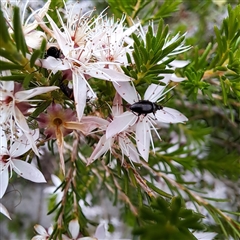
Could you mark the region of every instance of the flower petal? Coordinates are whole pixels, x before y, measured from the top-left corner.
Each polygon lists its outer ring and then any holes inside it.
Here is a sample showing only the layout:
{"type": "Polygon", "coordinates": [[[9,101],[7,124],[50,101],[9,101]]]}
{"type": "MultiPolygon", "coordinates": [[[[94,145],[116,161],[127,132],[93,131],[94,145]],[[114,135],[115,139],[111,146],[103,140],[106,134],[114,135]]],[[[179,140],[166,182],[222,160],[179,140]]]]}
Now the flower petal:
{"type": "Polygon", "coordinates": [[[189,120],[180,112],[174,109],[166,107],[165,106],[162,110],[158,110],[155,114],[157,121],[167,123],[181,123],[189,120]]]}
{"type": "Polygon", "coordinates": [[[80,74],[74,71],[73,72],[73,82],[74,98],[76,106],[76,109],[79,122],[80,121],[83,115],[84,110],[86,105],[86,96],[87,88],[85,78],[80,74]]]}
{"type": "Polygon", "coordinates": [[[135,115],[131,112],[127,111],[120,115],[115,117],[112,122],[108,125],[106,132],[106,137],[107,139],[123,131],[124,131],[131,126],[133,126],[137,120],[138,118],[139,117],[135,115]]]}
{"type": "Polygon", "coordinates": [[[91,164],[93,162],[97,159],[101,157],[104,153],[105,154],[110,148],[111,150],[112,140],[111,138],[107,139],[106,140],[106,135],[103,135],[98,142],[98,143],[88,160],[88,161],[87,165],[91,164]]]}
{"type": "Polygon", "coordinates": [[[120,136],[119,139],[119,145],[124,154],[124,155],[128,157],[130,161],[132,161],[136,163],[140,163],[139,155],[135,146],[130,140],[127,136],[123,137],[120,136]]]}
{"type": "Polygon", "coordinates": [[[0,202],[0,212],[11,220],[11,218],[8,211],[5,207],[6,206],[3,206],[0,202]]]}
{"type": "Polygon", "coordinates": [[[122,98],[118,93],[119,92],[116,92],[113,102],[112,108],[112,112],[113,116],[117,116],[123,113],[123,109],[122,98]]]}
{"type": "Polygon", "coordinates": [[[47,38],[44,32],[38,31],[33,31],[29,33],[30,34],[25,35],[25,38],[27,46],[34,49],[39,49],[41,46],[41,44],[44,38],[46,40],[47,38]]]}
{"type": "Polygon", "coordinates": [[[76,239],[79,233],[80,227],[77,219],[74,219],[69,222],[69,227],[68,227],[73,239],[76,239]]]}
{"type": "Polygon", "coordinates": [[[31,145],[32,148],[34,152],[38,157],[39,155],[38,150],[33,137],[32,138],[31,132],[28,126],[25,118],[21,111],[16,107],[13,109],[15,110],[14,113],[15,114],[14,116],[16,123],[19,127],[19,128],[23,130],[24,134],[28,140],[31,145]]]}
{"type": "MultiPolygon", "coordinates": [[[[32,147],[31,142],[30,144],[28,137],[27,139],[26,135],[22,135],[21,137],[17,139],[11,147],[10,150],[11,156],[16,158],[17,157],[22,155],[31,149],[32,147]]],[[[31,131],[30,135],[32,136],[34,142],[35,141],[39,138],[39,129],[37,129],[32,131],[31,131]]]]}
{"type": "Polygon", "coordinates": [[[0,182],[0,198],[2,198],[6,191],[8,186],[9,181],[9,177],[8,168],[3,169],[5,170],[1,169],[0,170],[1,172],[0,177],[1,181],[0,182]]]}
{"type": "Polygon", "coordinates": [[[94,236],[99,239],[105,239],[106,237],[106,233],[105,224],[103,223],[97,226],[99,227],[96,228],[95,235],[94,236]]]}
{"type": "Polygon", "coordinates": [[[131,83],[127,82],[115,83],[113,81],[113,86],[114,86],[116,90],[123,99],[129,103],[132,104],[139,101],[140,98],[139,98],[135,89],[132,85],[131,87],[131,83]]]}
{"type": "Polygon", "coordinates": [[[171,80],[174,82],[181,82],[187,79],[185,78],[179,77],[175,74],[172,74],[171,76],[171,80]]]}
{"type": "Polygon", "coordinates": [[[131,78],[123,73],[121,72],[116,71],[116,70],[104,68],[100,69],[101,68],[96,68],[95,72],[93,69],[89,70],[87,69],[83,72],[87,74],[88,74],[93,77],[109,81],[115,82],[126,82],[131,81],[131,78]]]}
{"type": "Polygon", "coordinates": [[[13,170],[22,177],[28,180],[39,183],[43,182],[47,182],[46,181],[42,173],[35,167],[31,164],[28,163],[24,161],[14,159],[13,161],[12,159],[13,165],[14,163],[13,170]]]}
{"type": "Polygon", "coordinates": [[[49,87],[37,87],[33,89],[21,91],[15,93],[15,97],[17,102],[21,102],[31,98],[38,95],[48,92],[58,89],[60,88],[56,86],[51,86],[49,87]]]}
{"type": "Polygon", "coordinates": [[[173,61],[169,63],[169,65],[175,68],[182,68],[189,64],[190,62],[191,61],[179,60],[173,60],[173,61]]]}
{"type": "Polygon", "coordinates": [[[136,141],[138,150],[141,155],[145,161],[148,161],[150,144],[150,136],[151,132],[149,124],[147,117],[144,117],[143,119],[136,124],[136,141]]]}
{"type": "Polygon", "coordinates": [[[46,232],[45,227],[44,229],[41,225],[37,224],[34,226],[35,231],[43,237],[44,236],[48,237],[46,236],[48,236],[47,230],[46,232]]]}
{"type": "Polygon", "coordinates": [[[49,56],[45,59],[37,59],[35,63],[35,65],[36,65],[43,68],[49,69],[53,71],[53,73],[55,73],[60,70],[67,70],[71,68],[71,66],[68,61],[64,59],[60,59],[52,57],[53,56],[49,56]]]}
{"type": "Polygon", "coordinates": [[[199,240],[206,240],[206,239],[210,240],[214,239],[214,238],[217,234],[218,233],[210,232],[194,232],[193,235],[199,240]]]}
{"type": "Polygon", "coordinates": [[[105,119],[99,117],[93,116],[83,116],[81,120],[82,123],[89,123],[93,122],[100,127],[102,128],[100,129],[106,129],[107,125],[108,126],[109,123],[110,122],[105,119]]]}
{"type": "Polygon", "coordinates": [[[51,177],[53,184],[57,187],[59,187],[60,186],[62,182],[61,181],[56,175],[52,174],[51,173],[51,177]]]}
{"type": "MultiPolygon", "coordinates": [[[[45,15],[49,8],[51,2],[52,1],[48,0],[45,4],[41,9],[34,12],[33,14],[36,14],[42,19],[45,15]]],[[[25,36],[26,34],[31,32],[38,27],[38,23],[35,19],[35,21],[32,22],[34,23],[26,24],[25,22],[25,25],[23,27],[23,31],[25,36]]],[[[27,19],[26,22],[28,22],[27,19]]]]}
{"type": "Polygon", "coordinates": [[[156,84],[150,84],[146,91],[144,95],[144,99],[147,100],[152,101],[150,102],[155,102],[163,95],[163,91],[164,91],[167,85],[163,86],[156,84]]]}

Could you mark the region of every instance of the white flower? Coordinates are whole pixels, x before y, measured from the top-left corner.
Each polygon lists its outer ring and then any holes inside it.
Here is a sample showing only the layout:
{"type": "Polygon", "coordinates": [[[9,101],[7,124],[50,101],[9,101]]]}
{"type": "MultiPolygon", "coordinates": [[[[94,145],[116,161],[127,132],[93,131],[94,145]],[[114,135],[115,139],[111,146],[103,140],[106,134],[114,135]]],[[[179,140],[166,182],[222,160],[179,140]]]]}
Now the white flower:
{"type": "MultiPolygon", "coordinates": [[[[28,163],[19,159],[20,157],[31,149],[31,145],[25,135],[23,135],[12,144],[9,146],[7,145],[8,141],[6,138],[5,132],[1,126],[0,129],[1,144],[0,153],[0,180],[1,178],[0,187],[0,199],[3,196],[7,188],[9,180],[9,170],[10,172],[10,178],[12,175],[12,171],[14,171],[20,176],[28,180],[35,182],[46,182],[45,178],[40,171],[31,164],[28,163]]],[[[35,130],[30,132],[33,140],[38,139],[39,135],[39,131],[35,130]]]]}
{"type": "MultiPolygon", "coordinates": [[[[110,150],[112,154],[114,152],[113,151],[120,148],[120,150],[122,154],[122,163],[124,160],[124,156],[128,157],[130,161],[136,162],[140,162],[139,155],[134,144],[132,142],[128,136],[130,135],[130,131],[129,130],[127,131],[123,131],[118,134],[115,135],[110,138],[106,138],[106,134],[103,135],[98,142],[98,143],[95,148],[88,160],[88,164],[90,164],[97,159],[110,150]]],[[[113,101],[112,114],[113,120],[115,116],[119,116],[123,112],[122,99],[118,93],[117,92],[113,101]]],[[[110,122],[107,122],[109,121],[102,119],[106,122],[102,125],[102,130],[106,130],[110,122]]]]}
{"type": "Polygon", "coordinates": [[[49,240],[49,238],[53,231],[53,226],[50,226],[47,230],[40,225],[36,224],[34,227],[35,231],[39,234],[35,236],[30,240],[49,240]]]}
{"type": "MultiPolygon", "coordinates": [[[[154,151],[153,141],[151,133],[151,129],[153,129],[160,140],[160,137],[154,125],[161,123],[177,123],[184,122],[188,120],[185,116],[178,111],[172,108],[164,107],[159,105],[161,109],[157,109],[154,114],[154,112],[145,114],[138,114],[131,111],[127,111],[118,116],[117,115],[109,125],[106,132],[106,139],[110,138],[126,130],[131,127],[135,127],[136,135],[136,141],[138,150],[143,158],[148,161],[150,142],[151,142],[154,151]]],[[[117,91],[129,104],[133,104],[139,102],[139,97],[136,92],[136,91],[130,84],[126,82],[127,83],[114,84],[117,91]]],[[[163,99],[165,94],[169,91],[163,93],[166,86],[151,84],[146,91],[144,95],[144,100],[150,101],[150,103],[154,103],[163,99]]]]}
{"type": "Polygon", "coordinates": [[[27,138],[32,148],[36,155],[39,155],[38,151],[31,134],[30,133],[30,129],[28,125],[25,117],[23,113],[27,109],[31,106],[27,103],[32,101],[28,99],[44,93],[58,89],[59,88],[54,86],[50,87],[37,87],[33,89],[27,90],[19,90],[19,86],[18,86],[12,81],[0,81],[0,107],[1,111],[0,120],[0,124],[9,124],[10,131],[12,132],[12,137],[14,134],[14,125],[17,125],[22,131],[27,138]]]}
{"type": "MultiPolygon", "coordinates": [[[[71,71],[67,74],[72,78],[73,84],[73,92],[74,98],[76,105],[76,109],[79,121],[81,119],[86,103],[86,99],[87,87],[93,92],[91,87],[87,81],[89,77],[99,78],[99,79],[116,82],[119,81],[128,81],[132,80],[122,72],[107,68],[104,66],[111,64],[116,64],[109,61],[97,61],[94,56],[94,52],[96,49],[96,47],[94,39],[88,40],[88,31],[81,33],[87,35],[81,38],[86,39],[83,44],[79,45],[75,42],[75,38],[72,33],[66,25],[63,22],[59,13],[57,12],[61,23],[63,31],[60,30],[50,16],[46,15],[53,30],[53,36],[56,40],[63,55],[61,59],[57,59],[53,57],[49,56],[48,58],[36,61],[36,64],[42,67],[53,70],[55,73],[59,70],[71,71]]],[[[77,27],[88,23],[84,18],[78,21],[77,27]]],[[[77,28],[75,30],[77,33],[77,28]]]]}
{"type": "Polygon", "coordinates": [[[116,22],[115,21],[114,17],[109,18],[107,17],[99,18],[95,21],[95,25],[93,29],[90,34],[96,45],[96,50],[94,51],[94,55],[98,60],[107,62],[108,61],[113,62],[118,64],[110,65],[107,67],[114,69],[121,71],[121,65],[127,65],[128,63],[126,54],[132,55],[133,48],[131,48],[133,44],[133,40],[129,36],[137,29],[140,24],[139,23],[135,24],[129,28],[124,26],[125,18],[126,20],[126,15],[123,15],[121,19],[116,22]]]}
{"type": "Polygon", "coordinates": [[[106,237],[105,233],[105,229],[104,224],[100,224],[97,228],[94,237],[79,237],[80,233],[80,226],[77,219],[70,220],[68,228],[71,235],[71,238],[63,234],[62,237],[63,240],[97,240],[98,238],[100,239],[98,240],[103,239],[106,237]]]}

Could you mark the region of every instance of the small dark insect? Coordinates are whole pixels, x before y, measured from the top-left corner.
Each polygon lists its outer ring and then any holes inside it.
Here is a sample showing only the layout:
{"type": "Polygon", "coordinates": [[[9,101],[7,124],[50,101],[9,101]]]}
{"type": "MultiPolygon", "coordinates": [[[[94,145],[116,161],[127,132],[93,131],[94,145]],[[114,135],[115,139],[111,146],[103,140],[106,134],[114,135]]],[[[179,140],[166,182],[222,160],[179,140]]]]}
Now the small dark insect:
{"type": "Polygon", "coordinates": [[[147,114],[152,113],[155,115],[156,111],[158,110],[162,110],[163,108],[162,106],[157,104],[157,103],[149,101],[150,100],[141,100],[138,102],[134,103],[129,107],[130,109],[133,113],[137,113],[138,116],[142,115],[146,116],[147,114]]]}
{"type": "Polygon", "coordinates": [[[44,56],[45,59],[50,56],[54,57],[55,58],[60,58],[61,54],[61,50],[56,47],[51,47],[49,48],[48,48],[44,56]]]}
{"type": "Polygon", "coordinates": [[[60,83],[59,86],[63,93],[70,99],[74,101],[73,90],[74,89],[69,88],[68,85],[63,81],[65,80],[59,80],[60,83]]]}

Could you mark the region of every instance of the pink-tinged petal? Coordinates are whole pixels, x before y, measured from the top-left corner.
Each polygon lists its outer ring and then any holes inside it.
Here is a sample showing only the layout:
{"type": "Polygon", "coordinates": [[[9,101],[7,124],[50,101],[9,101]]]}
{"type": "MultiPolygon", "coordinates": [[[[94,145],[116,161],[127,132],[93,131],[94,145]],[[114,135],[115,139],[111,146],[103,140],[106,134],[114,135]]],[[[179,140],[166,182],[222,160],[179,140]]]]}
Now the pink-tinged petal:
{"type": "Polygon", "coordinates": [[[157,121],[165,123],[181,123],[189,120],[180,112],[174,109],[166,107],[165,106],[162,110],[158,110],[155,114],[155,116],[157,119],[157,121]]]}
{"type": "Polygon", "coordinates": [[[106,233],[105,224],[103,223],[97,226],[99,227],[96,228],[95,235],[94,236],[99,239],[105,239],[106,237],[106,233]]]}
{"type": "Polygon", "coordinates": [[[130,160],[131,161],[138,163],[140,163],[140,160],[139,155],[135,146],[129,139],[129,138],[125,136],[126,137],[121,137],[120,135],[119,140],[119,145],[121,149],[122,150],[124,155],[127,156],[130,160]]]}
{"type": "Polygon", "coordinates": [[[41,183],[42,182],[46,182],[46,181],[42,173],[35,167],[31,164],[28,163],[24,161],[18,160],[14,159],[16,160],[12,160],[12,161],[14,165],[13,170],[19,175],[24,178],[33,182],[41,183]]]}
{"type": "Polygon", "coordinates": [[[16,123],[19,127],[19,128],[23,130],[24,134],[28,140],[31,145],[32,148],[34,152],[38,157],[39,155],[38,150],[35,143],[34,139],[31,134],[30,132],[31,132],[27,124],[26,120],[24,116],[21,112],[16,106],[14,109],[15,110],[14,112],[15,116],[14,116],[16,123]]]}
{"type": "MultiPolygon", "coordinates": [[[[31,142],[30,144],[29,139],[25,136],[27,135],[22,135],[21,137],[17,139],[11,147],[10,152],[12,157],[17,157],[22,155],[31,149],[32,147],[31,142]]],[[[38,129],[31,131],[30,135],[31,133],[32,135],[33,141],[36,141],[39,137],[39,129],[38,129]]]]}
{"type": "Polygon", "coordinates": [[[144,117],[142,120],[137,123],[136,128],[136,141],[138,150],[141,155],[145,161],[148,161],[150,144],[150,136],[151,132],[149,124],[147,117],[144,117]]]}
{"type": "Polygon", "coordinates": [[[79,233],[80,227],[77,219],[73,219],[75,220],[71,220],[69,224],[69,227],[68,227],[73,239],[76,239],[79,233]]]}
{"type": "Polygon", "coordinates": [[[45,236],[45,237],[49,236],[46,230],[45,231],[45,227],[44,229],[41,225],[37,224],[34,226],[35,231],[39,234],[41,235],[41,237],[45,236]]]}
{"type": "Polygon", "coordinates": [[[82,123],[95,122],[99,127],[101,126],[103,128],[107,127],[109,123],[110,122],[105,119],[99,117],[93,116],[83,116],[81,120],[82,123]]]}
{"type": "Polygon", "coordinates": [[[16,92],[15,97],[17,102],[25,101],[26,100],[41,94],[56,90],[57,89],[59,89],[59,87],[55,86],[51,86],[49,87],[38,87],[33,89],[27,90],[16,92]]]}
{"type": "Polygon", "coordinates": [[[126,130],[128,128],[134,125],[136,122],[138,118],[139,117],[135,115],[131,112],[127,111],[120,115],[115,117],[112,122],[108,125],[106,132],[106,137],[107,139],[110,138],[115,135],[121,132],[126,130]]]}
{"type": "Polygon", "coordinates": [[[51,56],[50,56],[45,59],[37,59],[35,63],[35,65],[40,67],[43,68],[50,69],[55,73],[60,70],[62,70],[61,71],[70,69],[71,67],[70,63],[64,59],[58,59],[51,56]]]}
{"type": "Polygon", "coordinates": [[[100,126],[99,124],[93,121],[89,121],[84,123],[80,122],[69,122],[63,123],[64,127],[67,129],[72,129],[80,131],[85,135],[87,135],[91,133],[92,131],[100,126]]]}
{"type": "Polygon", "coordinates": [[[163,91],[164,91],[167,85],[163,86],[156,84],[151,84],[147,89],[144,95],[144,99],[147,100],[152,101],[150,102],[155,102],[163,95],[163,91]]]}
{"type": "Polygon", "coordinates": [[[25,117],[20,110],[16,107],[14,107],[14,116],[16,123],[21,130],[23,130],[24,134],[25,132],[29,133],[30,131],[30,130],[25,117]]]}
{"type": "Polygon", "coordinates": [[[3,206],[0,202],[0,213],[1,213],[7,217],[11,220],[12,220],[7,209],[6,210],[5,206],[3,206]]]}
{"type": "Polygon", "coordinates": [[[84,110],[86,105],[86,95],[87,89],[86,82],[82,75],[74,71],[73,74],[73,84],[74,98],[76,106],[76,109],[79,122],[80,121],[83,115],[84,110]]]}
{"type": "Polygon", "coordinates": [[[110,139],[112,138],[106,139],[106,135],[103,135],[98,142],[98,143],[95,148],[88,160],[88,161],[87,165],[91,164],[93,162],[97,159],[99,158],[109,150],[111,149],[112,141],[114,140],[110,139]]]}
{"type": "Polygon", "coordinates": [[[127,102],[131,104],[132,104],[139,101],[140,99],[137,94],[136,90],[135,89],[131,84],[130,82],[122,82],[114,83],[113,81],[113,85],[120,96],[127,102]]]}
{"type": "Polygon", "coordinates": [[[113,116],[117,116],[123,113],[123,109],[122,98],[118,93],[117,91],[116,93],[113,101],[112,112],[113,116]]]}
{"type": "Polygon", "coordinates": [[[6,191],[8,186],[9,181],[9,177],[8,168],[4,169],[5,170],[1,169],[0,170],[1,171],[0,178],[0,198],[2,198],[6,191]]]}

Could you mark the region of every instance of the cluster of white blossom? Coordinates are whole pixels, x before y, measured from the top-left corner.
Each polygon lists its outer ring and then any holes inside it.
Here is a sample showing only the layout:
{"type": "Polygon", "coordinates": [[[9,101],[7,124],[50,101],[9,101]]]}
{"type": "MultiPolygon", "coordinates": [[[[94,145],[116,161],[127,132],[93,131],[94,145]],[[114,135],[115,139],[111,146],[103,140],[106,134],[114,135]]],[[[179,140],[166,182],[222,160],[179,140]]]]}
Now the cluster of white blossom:
{"type": "MultiPolygon", "coordinates": [[[[147,162],[151,144],[154,151],[153,138],[151,133],[152,129],[159,138],[158,128],[163,123],[183,123],[188,119],[177,110],[156,104],[173,88],[166,89],[171,81],[178,82],[185,80],[173,74],[163,74],[161,84],[151,83],[146,90],[142,101],[134,86],[134,79],[126,75],[121,66],[128,66],[127,54],[131,57],[133,64],[133,40],[130,35],[135,32],[144,42],[147,34],[140,24],[133,22],[131,27],[124,26],[126,15],[116,22],[114,17],[109,17],[103,12],[97,16],[92,16],[94,11],[90,11],[83,14],[74,14],[74,6],[65,6],[64,17],[58,8],[55,11],[61,26],[58,26],[48,13],[51,0],[41,8],[32,12],[31,17],[35,19],[31,24],[28,18],[22,25],[26,42],[30,53],[28,57],[30,60],[32,51],[39,48],[44,38],[47,42],[45,58],[36,60],[35,65],[41,68],[46,68],[51,75],[61,70],[64,81],[68,80],[72,87],[72,93],[75,109],[66,109],[58,103],[53,103],[42,113],[36,118],[39,128],[29,126],[29,115],[35,107],[34,103],[38,95],[60,89],[56,86],[38,86],[31,89],[25,90],[18,84],[13,81],[0,81],[0,107],[1,111],[0,124],[1,145],[0,150],[0,198],[2,198],[7,188],[13,170],[23,178],[36,182],[45,182],[45,178],[39,170],[31,164],[21,160],[23,155],[29,153],[30,148],[39,157],[38,142],[40,128],[47,139],[53,138],[57,139],[61,169],[65,174],[64,155],[64,137],[74,130],[80,131],[85,135],[90,135],[92,131],[97,129],[102,135],[96,144],[88,161],[88,165],[109,151],[117,158],[118,157],[123,161],[125,155],[132,162],[140,163],[142,157],[147,162]],[[96,99],[96,94],[89,82],[90,77],[102,81],[110,81],[115,91],[115,96],[112,102],[110,117],[87,115],[84,112],[89,94],[96,99]]],[[[183,67],[187,65],[188,61],[172,61],[168,67],[172,69],[183,67]]],[[[182,36],[178,35],[172,38],[167,37],[163,46],[163,50],[173,42],[177,40],[182,36]]],[[[169,56],[176,55],[190,48],[180,44],[169,56]]],[[[10,218],[9,214],[4,206],[0,204],[0,211],[10,218]]],[[[9,24],[9,31],[11,34],[11,19],[5,10],[5,16],[9,24]]],[[[11,76],[10,71],[3,71],[2,76],[11,76]]],[[[40,227],[36,227],[37,232],[44,232],[40,227]]],[[[70,231],[73,237],[79,235],[74,233],[70,231]]],[[[73,228],[79,230],[72,222],[73,228]]],[[[71,90],[67,84],[66,89],[71,90]]]]}

